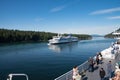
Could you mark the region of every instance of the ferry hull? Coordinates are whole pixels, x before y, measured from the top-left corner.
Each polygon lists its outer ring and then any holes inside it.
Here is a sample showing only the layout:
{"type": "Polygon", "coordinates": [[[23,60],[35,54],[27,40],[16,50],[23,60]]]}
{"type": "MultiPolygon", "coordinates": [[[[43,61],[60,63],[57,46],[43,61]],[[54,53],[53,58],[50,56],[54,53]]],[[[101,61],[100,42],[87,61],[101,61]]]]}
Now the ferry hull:
{"type": "Polygon", "coordinates": [[[49,45],[53,45],[62,44],[75,42],[78,42],[78,39],[77,41],[65,42],[59,42],[53,43],[49,43],[49,45]]]}

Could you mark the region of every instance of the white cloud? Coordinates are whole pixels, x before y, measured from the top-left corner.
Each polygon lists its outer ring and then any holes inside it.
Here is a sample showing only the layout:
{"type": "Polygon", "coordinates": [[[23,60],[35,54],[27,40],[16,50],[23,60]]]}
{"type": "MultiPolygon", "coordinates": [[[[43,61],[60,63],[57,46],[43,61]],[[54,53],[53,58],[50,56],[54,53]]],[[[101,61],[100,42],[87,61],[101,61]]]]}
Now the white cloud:
{"type": "Polygon", "coordinates": [[[66,7],[64,6],[60,6],[56,7],[50,10],[50,12],[57,12],[62,10],[66,7]]]}
{"type": "Polygon", "coordinates": [[[113,16],[111,17],[106,18],[108,19],[112,19],[110,20],[115,19],[120,19],[120,16],[113,16]]]}
{"type": "Polygon", "coordinates": [[[37,22],[42,21],[45,19],[43,18],[35,18],[34,20],[37,22]]]}
{"type": "Polygon", "coordinates": [[[112,8],[108,9],[100,10],[92,12],[89,14],[92,15],[103,14],[115,12],[120,11],[120,7],[115,7],[117,8],[112,8]]]}
{"type": "Polygon", "coordinates": [[[63,1],[64,3],[67,2],[67,3],[60,6],[55,7],[50,10],[50,12],[55,12],[62,11],[64,8],[75,5],[77,3],[81,1],[79,0],[73,0],[72,2],[69,0],[60,0],[63,1]]]}

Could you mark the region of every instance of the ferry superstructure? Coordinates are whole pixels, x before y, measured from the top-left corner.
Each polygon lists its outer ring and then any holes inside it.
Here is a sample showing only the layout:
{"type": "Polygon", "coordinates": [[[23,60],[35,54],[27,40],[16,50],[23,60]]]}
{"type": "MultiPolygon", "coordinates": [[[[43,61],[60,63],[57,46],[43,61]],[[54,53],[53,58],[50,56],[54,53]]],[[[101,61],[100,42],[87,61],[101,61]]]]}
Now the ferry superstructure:
{"type": "Polygon", "coordinates": [[[78,38],[76,37],[70,36],[72,35],[67,36],[63,36],[58,34],[58,36],[53,36],[53,38],[49,40],[49,44],[56,44],[65,43],[74,42],[78,41],[78,38]]]}
{"type": "Polygon", "coordinates": [[[113,35],[115,39],[120,39],[120,32],[118,31],[116,31],[111,34],[113,35]]]}

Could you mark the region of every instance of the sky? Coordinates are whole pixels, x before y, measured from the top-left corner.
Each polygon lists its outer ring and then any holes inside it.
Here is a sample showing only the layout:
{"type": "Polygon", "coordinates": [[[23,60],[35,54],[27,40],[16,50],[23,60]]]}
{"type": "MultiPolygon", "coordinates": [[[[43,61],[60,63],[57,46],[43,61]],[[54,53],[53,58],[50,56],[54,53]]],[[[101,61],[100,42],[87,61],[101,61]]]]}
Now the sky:
{"type": "Polygon", "coordinates": [[[30,31],[41,31],[59,33],[63,33],[84,34],[97,34],[104,35],[110,33],[115,30],[119,28],[120,28],[120,0],[0,0],[0,28],[9,29],[25,30],[30,31]]]}

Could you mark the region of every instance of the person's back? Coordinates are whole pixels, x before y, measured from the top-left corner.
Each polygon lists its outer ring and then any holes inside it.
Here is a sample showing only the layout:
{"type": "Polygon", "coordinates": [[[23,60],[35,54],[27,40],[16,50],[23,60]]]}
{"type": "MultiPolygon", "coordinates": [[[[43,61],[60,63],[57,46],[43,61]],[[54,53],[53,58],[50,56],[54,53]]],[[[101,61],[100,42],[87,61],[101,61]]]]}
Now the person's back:
{"type": "Polygon", "coordinates": [[[81,80],[81,74],[80,76],[79,71],[76,65],[73,69],[73,77],[72,75],[73,80],[81,80]]]}
{"type": "Polygon", "coordinates": [[[93,60],[90,56],[90,59],[88,61],[91,66],[93,64],[93,60]]]}
{"type": "Polygon", "coordinates": [[[101,68],[99,72],[99,73],[101,80],[104,80],[105,74],[106,74],[103,68],[101,68]]]}

